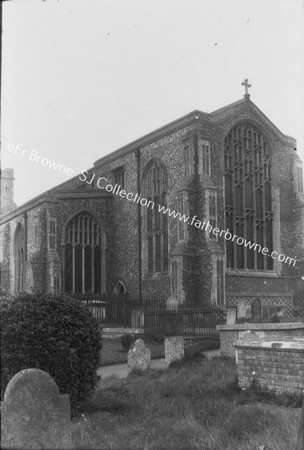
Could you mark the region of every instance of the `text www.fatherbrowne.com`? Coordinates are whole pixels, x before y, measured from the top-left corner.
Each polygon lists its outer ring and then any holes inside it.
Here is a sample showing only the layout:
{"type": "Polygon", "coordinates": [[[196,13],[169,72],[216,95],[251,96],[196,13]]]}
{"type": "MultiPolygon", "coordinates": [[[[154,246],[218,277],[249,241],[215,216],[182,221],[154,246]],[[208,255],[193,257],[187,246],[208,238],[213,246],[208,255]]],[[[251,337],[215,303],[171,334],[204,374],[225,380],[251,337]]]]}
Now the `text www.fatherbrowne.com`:
{"type": "MultiPolygon", "coordinates": [[[[296,262],[296,259],[280,254],[276,251],[271,252],[267,247],[263,247],[259,244],[248,240],[240,236],[233,234],[229,229],[223,230],[212,226],[208,220],[200,221],[197,215],[192,216],[187,216],[168,207],[158,204],[158,212],[173,218],[207,232],[216,236],[222,237],[223,236],[225,240],[235,242],[239,245],[244,245],[245,247],[263,254],[265,256],[269,256],[273,259],[291,265],[295,266],[296,262]]],[[[116,184],[114,186],[110,183],[106,184],[100,184],[109,181],[104,177],[98,177],[96,183],[98,188],[119,196],[142,206],[153,209],[155,208],[155,204],[152,200],[142,197],[141,194],[128,192],[121,188],[121,186],[116,184]]],[[[93,174],[90,181],[86,181],[88,171],[83,171],[81,176],[79,176],[79,180],[87,183],[88,184],[92,184],[96,174],[93,174]]]]}

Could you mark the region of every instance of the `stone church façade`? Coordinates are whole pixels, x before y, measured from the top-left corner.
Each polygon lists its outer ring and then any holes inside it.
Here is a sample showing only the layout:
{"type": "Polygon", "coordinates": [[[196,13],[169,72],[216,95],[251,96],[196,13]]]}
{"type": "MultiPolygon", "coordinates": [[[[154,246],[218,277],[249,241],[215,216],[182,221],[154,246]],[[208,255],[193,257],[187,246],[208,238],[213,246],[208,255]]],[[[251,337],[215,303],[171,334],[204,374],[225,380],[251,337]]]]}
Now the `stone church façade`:
{"type": "Polygon", "coordinates": [[[240,303],[249,306],[258,298],[264,310],[273,305],[283,307],[285,315],[290,316],[303,305],[304,215],[303,171],[301,159],[297,156],[295,139],[285,135],[261,112],[246,93],[243,99],[209,114],[197,110],[158,129],[95,162],[93,167],[74,178],[42,194],[16,209],[12,199],[12,172],[9,168],[2,172],[1,259],[1,287],[13,294],[25,291],[69,292],[95,295],[123,291],[136,298],[156,292],[174,301],[232,306],[240,303]],[[215,234],[208,229],[202,230],[190,223],[159,212],[159,205],[208,223],[215,229],[224,230],[274,251],[282,258],[296,258],[296,264],[283,262],[215,234]],[[130,194],[129,200],[104,187],[109,183],[130,194]],[[145,202],[134,201],[135,194],[155,206],[149,208],[145,202]]]}

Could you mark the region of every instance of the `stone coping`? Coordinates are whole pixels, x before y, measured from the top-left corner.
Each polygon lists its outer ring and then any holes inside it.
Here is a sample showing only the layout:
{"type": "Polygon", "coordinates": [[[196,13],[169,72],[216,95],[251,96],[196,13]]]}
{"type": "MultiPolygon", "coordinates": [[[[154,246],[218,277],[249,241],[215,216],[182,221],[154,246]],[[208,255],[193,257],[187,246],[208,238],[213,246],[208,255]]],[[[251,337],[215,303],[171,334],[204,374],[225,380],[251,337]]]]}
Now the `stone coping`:
{"type": "Polygon", "coordinates": [[[249,332],[247,336],[240,338],[233,346],[237,348],[255,348],[271,350],[292,350],[304,352],[304,337],[296,337],[298,336],[291,337],[287,337],[280,339],[260,339],[256,336],[252,337],[252,333],[249,332]]]}
{"type": "Polygon", "coordinates": [[[242,348],[261,349],[279,351],[286,351],[286,350],[298,352],[304,352],[304,337],[302,338],[295,338],[292,340],[267,340],[269,341],[261,340],[249,340],[251,341],[241,339],[237,341],[234,345],[235,348],[242,348]]]}
{"type": "Polygon", "coordinates": [[[303,338],[304,336],[304,322],[283,322],[279,323],[247,323],[227,325],[217,325],[216,328],[219,331],[233,331],[260,330],[286,330],[299,329],[303,329],[303,338]]]}
{"type": "Polygon", "coordinates": [[[107,333],[112,334],[116,333],[119,334],[142,334],[144,333],[144,329],[142,328],[125,328],[121,327],[117,328],[112,328],[108,327],[102,329],[102,333],[107,334],[107,333]]]}

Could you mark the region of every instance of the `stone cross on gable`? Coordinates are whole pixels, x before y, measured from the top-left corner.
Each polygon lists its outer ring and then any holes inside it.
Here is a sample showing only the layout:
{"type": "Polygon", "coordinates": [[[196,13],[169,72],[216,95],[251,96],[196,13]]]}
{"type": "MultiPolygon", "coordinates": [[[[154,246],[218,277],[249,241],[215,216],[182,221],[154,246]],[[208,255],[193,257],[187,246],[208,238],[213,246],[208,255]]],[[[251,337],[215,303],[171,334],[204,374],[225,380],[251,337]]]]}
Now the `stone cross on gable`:
{"type": "Polygon", "coordinates": [[[251,86],[252,85],[248,83],[248,79],[246,79],[240,84],[245,87],[245,93],[244,97],[247,98],[249,98],[250,94],[249,94],[248,90],[251,86]]]}

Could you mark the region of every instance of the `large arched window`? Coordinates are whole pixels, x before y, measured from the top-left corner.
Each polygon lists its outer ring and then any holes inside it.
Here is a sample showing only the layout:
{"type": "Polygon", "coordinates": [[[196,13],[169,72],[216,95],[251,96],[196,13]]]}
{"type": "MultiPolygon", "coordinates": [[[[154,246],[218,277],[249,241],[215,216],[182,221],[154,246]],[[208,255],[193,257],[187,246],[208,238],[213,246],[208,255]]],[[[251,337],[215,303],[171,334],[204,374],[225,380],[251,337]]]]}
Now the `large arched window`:
{"type": "Polygon", "coordinates": [[[168,219],[167,214],[163,214],[158,208],[167,206],[167,172],[163,163],[158,160],[151,160],[145,171],[143,179],[143,186],[144,194],[147,200],[153,202],[153,206],[147,206],[144,213],[145,215],[145,238],[144,247],[146,251],[146,265],[148,273],[159,273],[168,271],[168,219]]]}
{"type": "Polygon", "coordinates": [[[65,252],[64,269],[64,276],[65,292],[74,293],[86,294],[90,293],[97,294],[104,292],[104,251],[101,230],[96,220],[87,212],[83,212],[76,215],[68,224],[65,231],[65,237],[64,248],[65,252]]]}
{"type": "Polygon", "coordinates": [[[226,240],[226,259],[228,268],[260,270],[273,270],[273,260],[259,250],[267,247],[271,254],[273,238],[273,221],[271,188],[272,178],[271,155],[270,148],[263,134],[254,126],[246,122],[242,122],[231,129],[224,142],[225,168],[225,191],[226,227],[233,234],[259,246],[255,246],[240,244],[241,240],[226,240]]]}
{"type": "Polygon", "coordinates": [[[19,223],[16,229],[15,238],[15,293],[18,294],[25,290],[25,238],[24,229],[20,223],[19,223]]]}

